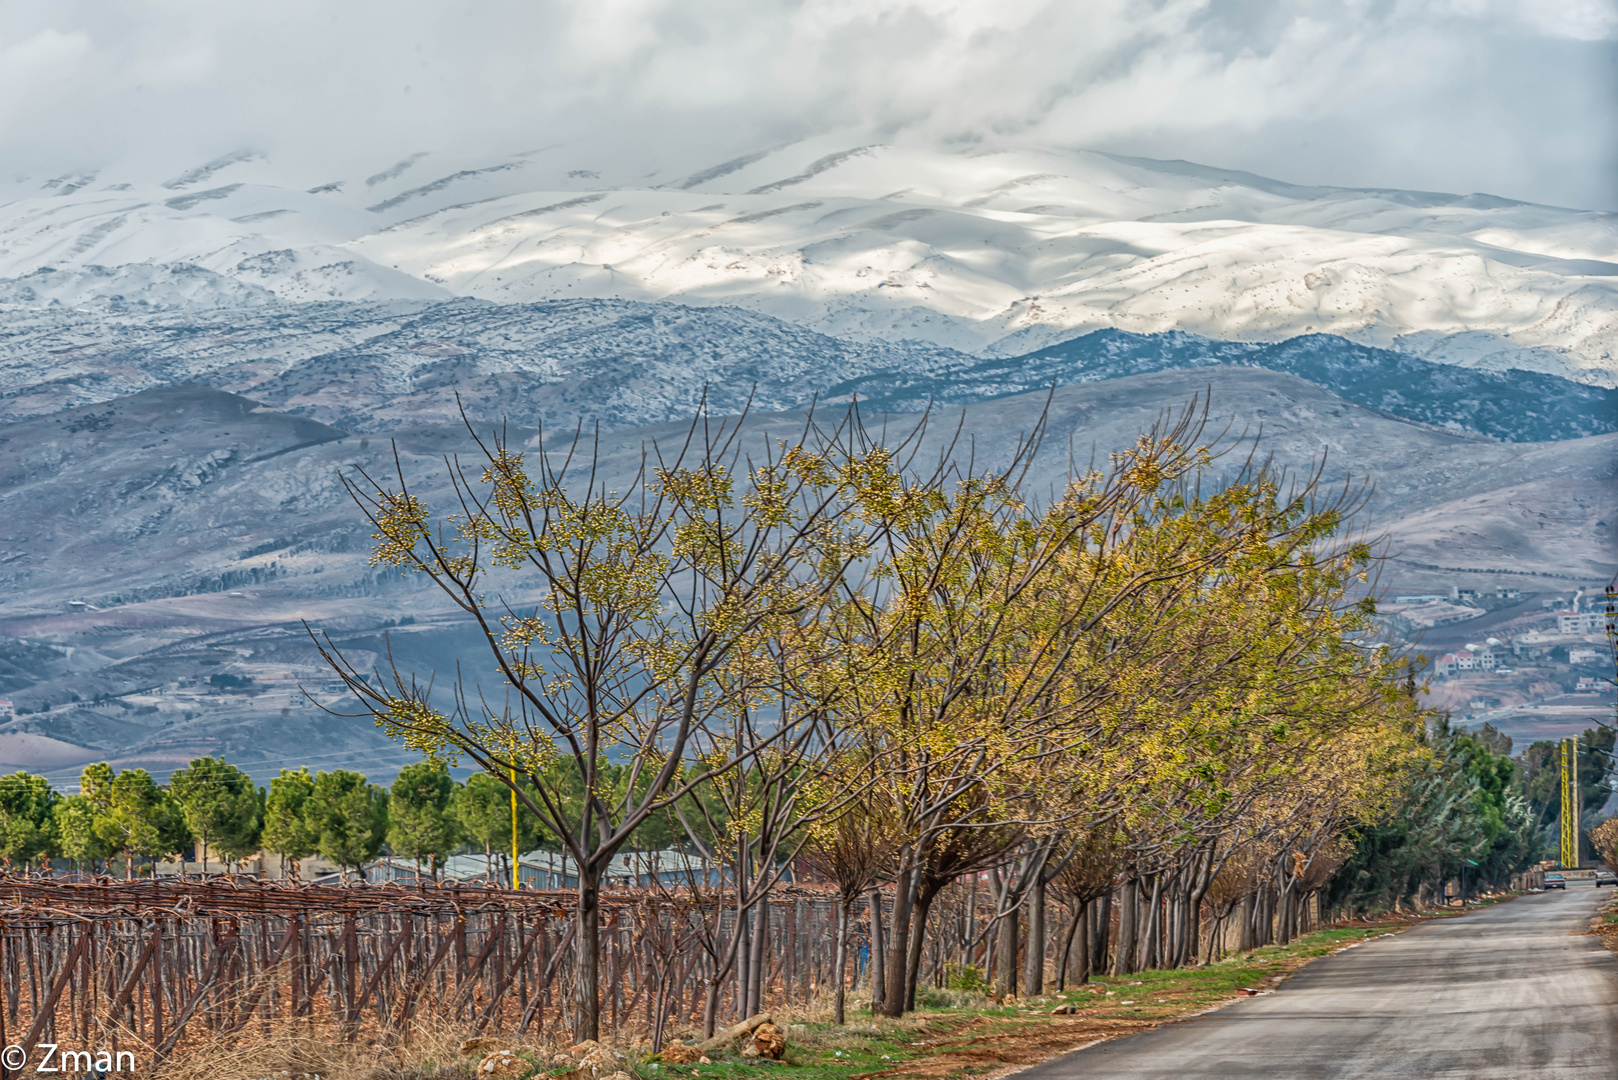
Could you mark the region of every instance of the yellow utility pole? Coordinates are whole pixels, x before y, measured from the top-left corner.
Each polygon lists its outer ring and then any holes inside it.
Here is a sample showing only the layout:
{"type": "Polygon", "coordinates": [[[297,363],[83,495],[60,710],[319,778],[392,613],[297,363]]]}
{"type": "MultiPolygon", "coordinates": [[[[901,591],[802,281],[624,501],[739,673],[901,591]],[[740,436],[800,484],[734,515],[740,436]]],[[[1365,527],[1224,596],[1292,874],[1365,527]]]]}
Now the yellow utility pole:
{"type": "Polygon", "coordinates": [[[1579,866],[1578,824],[1577,759],[1576,741],[1573,737],[1562,740],[1560,759],[1561,826],[1560,851],[1560,861],[1563,868],[1573,869],[1579,866]]]}
{"type": "Polygon", "coordinates": [[[510,768],[511,790],[511,833],[512,867],[512,882],[511,886],[514,890],[520,888],[519,865],[518,801],[515,788],[516,784],[516,774],[514,766],[510,768]]]}

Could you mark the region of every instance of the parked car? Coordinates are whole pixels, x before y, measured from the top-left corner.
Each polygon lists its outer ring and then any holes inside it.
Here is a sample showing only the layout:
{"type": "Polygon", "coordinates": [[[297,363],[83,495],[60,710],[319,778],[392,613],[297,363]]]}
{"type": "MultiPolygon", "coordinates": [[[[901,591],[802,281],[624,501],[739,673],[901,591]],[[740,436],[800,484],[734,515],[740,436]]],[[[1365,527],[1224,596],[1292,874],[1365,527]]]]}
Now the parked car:
{"type": "Polygon", "coordinates": [[[1561,872],[1549,871],[1544,874],[1544,887],[1546,890],[1555,889],[1561,889],[1565,891],[1566,885],[1566,881],[1564,876],[1561,872]]]}
{"type": "Polygon", "coordinates": [[[1604,866],[1596,868],[1595,886],[1599,887],[1603,885],[1609,885],[1618,887],[1618,874],[1604,866]]]}

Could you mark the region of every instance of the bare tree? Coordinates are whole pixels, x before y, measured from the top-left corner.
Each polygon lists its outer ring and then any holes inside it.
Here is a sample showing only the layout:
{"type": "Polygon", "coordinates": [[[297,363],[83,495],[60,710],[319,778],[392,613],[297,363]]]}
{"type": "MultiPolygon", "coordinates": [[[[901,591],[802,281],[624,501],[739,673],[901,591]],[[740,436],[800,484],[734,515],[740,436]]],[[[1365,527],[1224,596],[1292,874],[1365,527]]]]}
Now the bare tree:
{"type": "Polygon", "coordinates": [[[769,446],[760,463],[743,457],[741,420],[712,425],[700,416],[669,454],[654,443],[618,475],[598,447],[578,438],[566,452],[535,454],[531,464],[502,432],[476,440],[475,460],[447,459],[450,513],[440,516],[413,492],[395,453],[397,476],[385,481],[360,472],[347,486],[375,528],[374,563],[420,574],[440,589],[474,624],[501,690],[458,676],[447,708],[433,694],[432,683],[396,669],[370,680],[325,639],[320,648],[363,708],[390,736],[431,757],[469,759],[509,786],[572,856],[578,876],[574,1031],[579,1039],[599,1037],[599,897],[603,872],[646,817],[732,769],[743,767],[793,740],[799,722],[814,723],[814,710],[794,712],[735,752],[735,716],[752,707],[758,681],[725,677],[752,664],[775,666],[768,645],[815,627],[848,562],[865,554],[869,529],[854,526],[840,464],[806,443],[819,435],[808,423],[795,443],[769,446]],[[583,794],[571,801],[553,786],[559,761],[583,794]],[[609,791],[603,770],[612,761],[628,774],[609,791]]]}
{"type": "Polygon", "coordinates": [[[833,818],[811,829],[803,850],[807,861],[818,873],[834,882],[838,890],[837,939],[834,966],[834,1023],[845,1024],[848,946],[853,909],[888,872],[897,836],[892,822],[881,816],[880,809],[867,800],[857,800],[833,818]]]}

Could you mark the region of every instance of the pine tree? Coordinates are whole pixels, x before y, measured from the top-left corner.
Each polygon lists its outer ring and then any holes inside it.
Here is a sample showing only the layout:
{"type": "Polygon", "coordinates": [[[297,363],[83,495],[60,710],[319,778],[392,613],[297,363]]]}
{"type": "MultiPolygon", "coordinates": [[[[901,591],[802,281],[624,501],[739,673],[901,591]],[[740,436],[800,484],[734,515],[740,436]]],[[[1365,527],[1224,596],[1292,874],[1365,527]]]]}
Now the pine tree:
{"type": "Polygon", "coordinates": [[[199,857],[205,870],[208,851],[215,851],[223,858],[237,860],[257,850],[262,826],[258,794],[247,774],[222,759],[203,757],[190,762],[188,767],[172,774],[170,789],[180,808],[187,827],[200,843],[199,857]]]}
{"type": "MultiPolygon", "coordinates": [[[[494,851],[507,851],[511,843],[512,829],[511,788],[484,771],[469,777],[465,785],[456,790],[452,812],[465,839],[484,851],[488,875],[491,882],[498,880],[494,870],[494,851]]],[[[521,850],[530,850],[544,842],[545,835],[540,821],[532,813],[518,813],[518,845],[521,850]]]]}
{"type": "Polygon", "coordinates": [[[387,841],[394,854],[415,860],[419,870],[422,860],[428,860],[436,881],[438,863],[453,850],[458,841],[459,831],[451,803],[457,787],[442,763],[420,762],[403,767],[392,786],[389,795],[387,841]]]}
{"type": "Polygon", "coordinates": [[[295,771],[285,769],[271,782],[265,804],[262,840],[265,849],[280,855],[292,863],[293,877],[297,875],[298,861],[316,853],[318,846],[318,833],[312,829],[305,812],[308,801],[315,789],[315,782],[305,767],[295,771]]]}
{"type": "Polygon", "coordinates": [[[46,778],[20,771],[0,779],[0,856],[9,864],[28,864],[43,856],[48,856],[55,848],[55,826],[53,812],[58,796],[46,778]]]}
{"type": "Polygon", "coordinates": [[[155,857],[181,852],[191,841],[180,807],[170,793],[159,787],[145,769],[127,769],[118,773],[105,787],[105,808],[96,815],[94,830],[107,844],[125,855],[126,876],[133,877],[133,862],[136,855],[155,857]]]}
{"type": "Polygon", "coordinates": [[[357,869],[380,852],[387,827],[387,793],[378,787],[368,784],[364,776],[347,770],[317,773],[312,793],[305,805],[305,817],[319,854],[340,866],[346,879],[349,868],[357,869]]]}
{"type": "Polygon", "coordinates": [[[58,800],[53,809],[53,823],[58,853],[82,866],[91,866],[113,854],[115,850],[98,835],[95,829],[97,810],[93,801],[85,795],[72,795],[58,800]]]}

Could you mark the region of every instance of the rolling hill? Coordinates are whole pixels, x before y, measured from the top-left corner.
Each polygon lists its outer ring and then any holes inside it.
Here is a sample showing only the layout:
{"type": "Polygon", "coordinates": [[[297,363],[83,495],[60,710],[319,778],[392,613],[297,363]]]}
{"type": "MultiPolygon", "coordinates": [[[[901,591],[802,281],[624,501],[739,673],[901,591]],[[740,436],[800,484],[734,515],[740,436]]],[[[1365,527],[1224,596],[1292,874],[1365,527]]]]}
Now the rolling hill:
{"type": "MultiPolygon", "coordinates": [[[[395,450],[421,495],[442,496],[443,456],[472,450],[465,428],[431,422],[361,435],[207,386],[167,386],[0,426],[0,692],[26,713],[0,727],[0,763],[71,777],[82,762],[106,757],[163,771],[201,752],[223,752],[262,779],[284,765],[357,766],[380,778],[408,759],[361,721],[341,719],[343,695],[321,668],[304,626],[318,627],[362,662],[391,650],[406,667],[446,673],[459,657],[474,671],[478,645],[443,601],[414,581],[367,565],[368,529],[338,479],[341,469],[391,470],[395,450]]],[[[1210,432],[1226,432],[1216,471],[1236,467],[1257,436],[1259,450],[1294,471],[1325,458],[1328,477],[1374,479],[1361,531],[1383,538],[1388,582],[1425,589],[1458,582],[1558,589],[1606,579],[1617,566],[1611,508],[1618,504],[1618,434],[1513,444],[1403,420],[1353,403],[1290,374],[1251,367],[1212,366],[1121,377],[939,410],[929,426],[934,447],[965,418],[957,452],[992,466],[1045,414],[1048,434],[1029,485],[1036,494],[1058,488],[1071,467],[1125,445],[1158,417],[1209,393],[1210,432]]],[[[665,421],[604,434],[601,463],[608,476],[628,475],[647,440],[674,439],[685,425],[665,421]]],[[[743,440],[791,434],[802,422],[801,413],[753,413],[743,440]]],[[[513,429],[512,436],[540,453],[539,432],[513,429]]],[[[567,435],[546,436],[543,449],[560,451],[567,435]]],[[[904,430],[914,421],[895,415],[889,430],[904,430]]]]}

